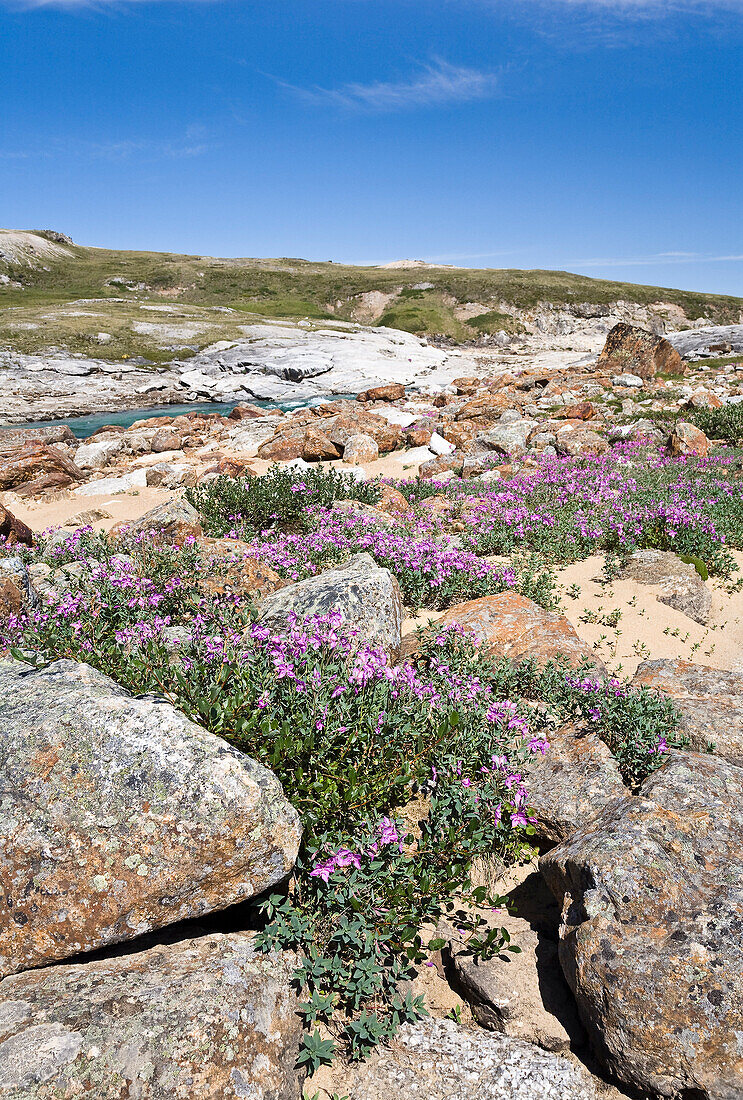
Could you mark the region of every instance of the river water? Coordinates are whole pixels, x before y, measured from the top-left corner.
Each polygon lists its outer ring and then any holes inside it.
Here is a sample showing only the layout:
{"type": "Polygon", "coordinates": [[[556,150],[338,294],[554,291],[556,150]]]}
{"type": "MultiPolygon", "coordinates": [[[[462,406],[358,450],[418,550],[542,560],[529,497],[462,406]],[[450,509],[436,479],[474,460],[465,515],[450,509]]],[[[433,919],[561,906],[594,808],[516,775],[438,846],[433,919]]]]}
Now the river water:
{"type": "MultiPolygon", "coordinates": [[[[86,438],[105,425],[115,425],[128,427],[140,419],[162,416],[175,416],[197,412],[228,414],[237,403],[205,402],[175,405],[169,405],[91,414],[85,416],[55,420],[37,421],[22,424],[0,425],[0,430],[5,427],[9,429],[29,429],[47,427],[69,426],[77,438],[86,438]]],[[[356,396],[352,394],[336,395],[278,402],[266,400],[252,400],[250,404],[267,409],[276,408],[285,411],[302,407],[308,407],[336,400],[352,399],[356,396]]]]}

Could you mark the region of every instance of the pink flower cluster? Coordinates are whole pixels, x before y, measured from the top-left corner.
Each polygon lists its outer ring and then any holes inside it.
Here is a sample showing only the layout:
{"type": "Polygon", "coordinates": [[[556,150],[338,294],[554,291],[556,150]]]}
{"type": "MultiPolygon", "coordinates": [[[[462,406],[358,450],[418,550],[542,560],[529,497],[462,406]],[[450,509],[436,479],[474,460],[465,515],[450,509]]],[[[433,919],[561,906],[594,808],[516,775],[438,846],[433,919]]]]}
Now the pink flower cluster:
{"type": "Polygon", "coordinates": [[[378,824],[378,838],[374,840],[364,852],[356,853],[347,848],[342,847],[322,861],[315,863],[310,873],[310,877],[320,877],[326,884],[334,872],[352,867],[360,870],[362,865],[362,859],[371,859],[376,857],[382,848],[392,845],[398,845],[398,850],[402,851],[403,846],[396,822],[391,818],[384,816],[378,824]]]}

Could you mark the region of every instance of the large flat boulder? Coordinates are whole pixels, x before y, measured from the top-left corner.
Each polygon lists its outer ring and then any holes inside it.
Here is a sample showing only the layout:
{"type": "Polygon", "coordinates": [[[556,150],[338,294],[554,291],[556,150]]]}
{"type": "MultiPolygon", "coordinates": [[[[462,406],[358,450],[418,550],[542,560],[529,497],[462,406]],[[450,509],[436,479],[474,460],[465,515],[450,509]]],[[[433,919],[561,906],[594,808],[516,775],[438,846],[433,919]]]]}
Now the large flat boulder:
{"type": "Polygon", "coordinates": [[[260,621],[276,632],[288,630],[292,613],[302,620],[339,610],[348,626],[357,632],[365,643],[383,647],[393,654],[399,649],[403,614],[402,601],[398,582],[389,570],[379,567],[367,553],[355,554],[345,565],[323,571],[318,576],[284,587],[279,591],[264,598],[260,610],[260,621]]]}
{"type": "Polygon", "coordinates": [[[623,796],[610,803],[593,822],[542,858],[541,868],[562,908],[560,960],[592,1043],[607,1068],[627,1084],[668,1097],[693,1097],[697,1100],[740,1100],[743,1083],[743,769],[718,757],[674,752],[665,764],[643,783],[639,797],[623,796]]]}
{"type": "Polygon", "coordinates": [[[341,1084],[341,1094],[355,1100],[394,1100],[411,1097],[422,1100],[538,1100],[597,1100],[598,1095],[593,1078],[580,1066],[564,1058],[517,1039],[464,1028],[449,1020],[427,1019],[415,1025],[404,1025],[389,1046],[376,1050],[368,1060],[345,1071],[341,1084]]]}
{"type": "Polygon", "coordinates": [[[636,551],[631,555],[619,574],[621,579],[631,579],[645,585],[654,586],[659,589],[658,600],[704,625],[708,622],[711,609],[711,593],[694,565],[683,561],[675,554],[669,552],[649,549],[636,551]]]}
{"type": "Polygon", "coordinates": [[[280,881],[293,868],[300,837],[299,819],[274,774],[192,722],[168,703],[149,697],[137,698],[91,667],[63,659],[37,671],[16,661],[0,661],[0,832],[6,840],[0,853],[0,879],[5,917],[0,927],[0,972],[5,974],[59,960],[250,898],[280,881]]]}
{"type": "Polygon", "coordinates": [[[671,699],[680,714],[680,731],[687,737],[690,748],[700,752],[711,751],[743,767],[743,676],[734,672],[702,666],[678,658],[645,661],[639,665],[632,682],[633,686],[657,690],[671,699]]]}
{"type": "Polygon", "coordinates": [[[295,1100],[299,1092],[295,1061],[302,1030],[290,984],[293,959],[256,953],[251,935],[216,934],[74,965],[65,964],[12,976],[0,982],[0,1095],[6,1100],[71,1100],[86,1096],[96,1100],[130,1097],[140,1100],[234,1100],[251,1097],[262,1100],[295,1100]]]}

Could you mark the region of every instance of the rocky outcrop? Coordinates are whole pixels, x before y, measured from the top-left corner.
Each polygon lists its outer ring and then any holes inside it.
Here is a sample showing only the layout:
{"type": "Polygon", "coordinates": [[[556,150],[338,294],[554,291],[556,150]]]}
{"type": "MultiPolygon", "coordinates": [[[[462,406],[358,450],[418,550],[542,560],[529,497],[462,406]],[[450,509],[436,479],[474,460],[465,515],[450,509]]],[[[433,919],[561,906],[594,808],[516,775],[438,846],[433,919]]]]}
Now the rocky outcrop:
{"type": "Polygon", "coordinates": [[[723,355],[743,353],[743,324],[721,325],[681,331],[668,334],[668,340],[684,359],[692,360],[723,355]]]}
{"type": "Polygon", "coordinates": [[[357,395],[357,400],[362,401],[392,401],[403,400],[405,397],[405,386],[399,383],[393,383],[370,388],[362,392],[357,395]]]}
{"type": "Polygon", "coordinates": [[[619,574],[622,579],[632,579],[642,584],[656,586],[660,589],[658,600],[688,616],[703,625],[707,623],[711,609],[711,593],[693,564],[686,563],[673,553],[655,550],[638,550],[631,555],[619,574]]]}
{"type": "Polygon", "coordinates": [[[404,1025],[389,1046],[376,1050],[367,1061],[345,1070],[341,1082],[341,1094],[356,1100],[388,1100],[414,1096],[422,1100],[580,1100],[597,1100],[598,1096],[593,1079],[583,1068],[566,1059],[515,1038],[468,1029],[448,1020],[427,1019],[415,1025],[404,1025]]]}
{"type": "Polygon", "coordinates": [[[91,667],[62,659],[38,671],[14,661],[0,662],[0,737],[3,749],[0,830],[8,840],[0,855],[0,880],[6,917],[0,929],[0,971],[7,974],[131,938],[183,918],[196,916],[257,894],[280,881],[293,867],[301,834],[298,818],[271,772],[185,718],[169,704],[149,697],[137,698],[91,667]]]}
{"type": "Polygon", "coordinates": [[[535,753],[524,770],[528,792],[530,815],[536,818],[535,827],[537,836],[551,841],[562,841],[589,823],[602,808],[617,797],[627,793],[616,761],[609,749],[594,732],[567,727],[549,734],[549,748],[545,754],[535,753]]]}
{"type": "Polygon", "coordinates": [[[597,370],[609,373],[614,371],[632,373],[644,379],[652,379],[659,373],[679,374],[683,372],[683,365],[678,351],[664,338],[628,324],[620,322],[611,329],[597,362],[597,370]]]}
{"type": "Polygon", "coordinates": [[[9,977],[0,983],[0,1094],[7,1100],[75,1100],[82,1096],[99,1099],[130,1096],[142,1100],[237,1100],[252,1097],[268,1100],[297,1100],[300,1085],[294,1065],[302,1031],[291,986],[292,957],[258,954],[250,934],[215,934],[73,965],[60,965],[9,977]]]}
{"type": "Polygon", "coordinates": [[[586,828],[542,858],[542,870],[562,907],[560,959],[593,1045],[608,1069],[630,1085],[668,1097],[693,1096],[703,1100],[737,1100],[741,1094],[743,1054],[740,1043],[743,997],[743,769],[717,757],[675,752],[642,786],[638,797],[617,798],[586,828]]]}
{"type": "Polygon", "coordinates": [[[696,665],[681,659],[661,659],[641,662],[632,681],[634,687],[644,687],[659,691],[670,698],[680,715],[679,731],[688,738],[690,748],[699,752],[711,751],[743,767],[743,677],[734,672],[696,665]]]}
{"type": "Polygon", "coordinates": [[[400,590],[397,580],[387,569],[379,568],[368,553],[355,554],[347,564],[323,572],[315,577],[287,586],[263,600],[260,610],[260,621],[278,633],[286,628],[292,613],[301,621],[339,609],[346,624],[358,633],[363,642],[384,648],[393,654],[397,653],[400,643],[403,612],[400,590]]]}
{"type": "MultiPolygon", "coordinates": [[[[487,596],[450,607],[438,621],[442,624],[458,623],[474,634],[491,656],[520,660],[532,658],[540,662],[563,658],[571,665],[577,666],[586,661],[595,668],[603,667],[588,648],[580,639],[566,618],[556,613],[546,611],[530,599],[511,590],[492,596],[487,596]]],[[[415,645],[413,635],[403,643],[403,653],[411,652],[415,645]]]]}

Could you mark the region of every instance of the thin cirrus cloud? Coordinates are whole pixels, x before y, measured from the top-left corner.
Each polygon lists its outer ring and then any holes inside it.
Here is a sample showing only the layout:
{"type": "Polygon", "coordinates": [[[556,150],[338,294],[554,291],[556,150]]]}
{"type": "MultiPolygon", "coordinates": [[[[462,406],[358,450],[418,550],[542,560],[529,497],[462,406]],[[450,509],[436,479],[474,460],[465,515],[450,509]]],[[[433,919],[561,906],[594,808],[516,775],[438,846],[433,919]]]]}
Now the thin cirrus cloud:
{"type": "Polygon", "coordinates": [[[274,78],[279,86],[299,97],[307,104],[373,112],[392,112],[417,108],[461,103],[489,98],[497,93],[500,78],[498,73],[451,64],[441,59],[425,65],[413,76],[400,81],[350,82],[335,88],[327,88],[319,86],[301,87],[274,78]]]}
{"type": "Polygon", "coordinates": [[[149,162],[160,160],[189,158],[201,156],[211,148],[205,141],[198,140],[201,135],[201,127],[188,128],[185,137],[173,140],[127,139],[100,142],[75,139],[58,139],[40,147],[14,150],[0,149],[0,161],[50,160],[72,156],[88,160],[131,161],[149,162]]]}
{"type": "Polygon", "coordinates": [[[701,253],[678,251],[668,251],[642,257],[630,258],[606,258],[571,261],[574,266],[589,267],[616,267],[649,266],[667,264],[739,262],[743,260],[743,254],[706,255],[701,253]]]}

